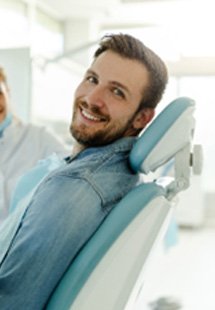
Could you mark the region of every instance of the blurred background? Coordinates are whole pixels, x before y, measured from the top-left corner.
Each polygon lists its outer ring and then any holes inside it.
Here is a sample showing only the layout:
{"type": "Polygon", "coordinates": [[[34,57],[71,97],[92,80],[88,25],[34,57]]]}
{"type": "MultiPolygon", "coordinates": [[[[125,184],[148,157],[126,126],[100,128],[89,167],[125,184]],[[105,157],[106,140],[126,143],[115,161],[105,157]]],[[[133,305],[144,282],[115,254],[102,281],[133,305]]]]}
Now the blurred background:
{"type": "Polygon", "coordinates": [[[72,143],[68,128],[72,113],[73,93],[91,59],[92,54],[96,47],[97,41],[106,33],[125,32],[136,36],[163,58],[168,65],[170,80],[164,97],[157,112],[178,96],[190,96],[197,102],[195,142],[203,145],[204,165],[201,176],[194,176],[190,189],[182,195],[176,210],[176,216],[178,227],[177,236],[170,246],[166,247],[157,261],[146,285],[145,293],[137,309],[179,309],[172,302],[172,308],[167,307],[169,296],[179,299],[182,309],[193,310],[215,310],[215,303],[212,290],[214,286],[215,272],[214,262],[215,258],[214,240],[215,236],[215,141],[213,137],[215,133],[215,44],[213,38],[213,31],[215,25],[213,1],[171,0],[78,0],[0,0],[0,65],[5,68],[10,88],[12,109],[24,120],[47,126],[63,138],[68,144],[72,143]],[[167,305],[162,308],[162,303],[167,305]],[[151,302],[157,300],[157,304],[151,302]]]}

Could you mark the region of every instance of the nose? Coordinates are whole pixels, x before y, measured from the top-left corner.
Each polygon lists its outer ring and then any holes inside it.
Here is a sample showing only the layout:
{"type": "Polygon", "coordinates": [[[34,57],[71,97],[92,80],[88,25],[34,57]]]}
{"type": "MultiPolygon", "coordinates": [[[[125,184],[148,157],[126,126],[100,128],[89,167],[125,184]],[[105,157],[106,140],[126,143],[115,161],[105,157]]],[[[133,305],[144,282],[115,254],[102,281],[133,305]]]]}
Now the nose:
{"type": "Polygon", "coordinates": [[[100,85],[95,85],[88,93],[86,96],[86,101],[89,105],[90,106],[96,106],[100,108],[104,107],[105,105],[105,92],[104,88],[100,85]]]}

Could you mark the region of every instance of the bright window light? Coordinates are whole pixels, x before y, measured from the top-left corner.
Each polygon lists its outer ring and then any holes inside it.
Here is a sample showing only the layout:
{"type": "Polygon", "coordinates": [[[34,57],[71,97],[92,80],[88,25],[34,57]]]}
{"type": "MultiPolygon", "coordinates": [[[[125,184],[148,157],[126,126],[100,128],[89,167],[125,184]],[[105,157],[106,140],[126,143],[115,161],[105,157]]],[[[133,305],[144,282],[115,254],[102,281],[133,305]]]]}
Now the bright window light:
{"type": "Polygon", "coordinates": [[[10,10],[6,9],[0,9],[0,34],[1,32],[0,48],[8,48],[13,47],[26,46],[28,43],[28,23],[26,17],[20,14],[10,10]]]}

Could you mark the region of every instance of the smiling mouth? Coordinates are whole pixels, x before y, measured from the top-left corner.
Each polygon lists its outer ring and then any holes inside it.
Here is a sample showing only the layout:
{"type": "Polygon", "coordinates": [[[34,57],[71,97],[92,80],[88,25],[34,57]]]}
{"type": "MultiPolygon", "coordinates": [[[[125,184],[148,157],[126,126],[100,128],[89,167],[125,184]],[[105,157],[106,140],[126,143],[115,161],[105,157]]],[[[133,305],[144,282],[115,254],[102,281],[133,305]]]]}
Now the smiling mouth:
{"type": "Polygon", "coordinates": [[[85,119],[96,122],[103,122],[107,120],[104,116],[100,116],[93,114],[92,114],[88,111],[87,111],[81,107],[80,108],[81,113],[85,119]]]}

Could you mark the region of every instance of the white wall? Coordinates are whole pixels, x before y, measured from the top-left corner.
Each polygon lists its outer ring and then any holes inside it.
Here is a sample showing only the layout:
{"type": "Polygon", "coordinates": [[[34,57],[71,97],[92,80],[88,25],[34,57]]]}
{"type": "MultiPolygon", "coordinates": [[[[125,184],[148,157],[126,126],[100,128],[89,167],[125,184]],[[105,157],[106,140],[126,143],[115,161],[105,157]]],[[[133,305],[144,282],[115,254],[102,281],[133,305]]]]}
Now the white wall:
{"type": "Polygon", "coordinates": [[[9,49],[0,49],[0,64],[4,69],[6,73],[8,80],[8,84],[10,89],[11,103],[12,109],[14,109],[15,113],[24,120],[28,120],[30,116],[31,102],[31,69],[30,48],[11,48],[9,49]]]}

